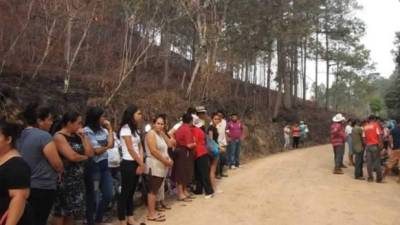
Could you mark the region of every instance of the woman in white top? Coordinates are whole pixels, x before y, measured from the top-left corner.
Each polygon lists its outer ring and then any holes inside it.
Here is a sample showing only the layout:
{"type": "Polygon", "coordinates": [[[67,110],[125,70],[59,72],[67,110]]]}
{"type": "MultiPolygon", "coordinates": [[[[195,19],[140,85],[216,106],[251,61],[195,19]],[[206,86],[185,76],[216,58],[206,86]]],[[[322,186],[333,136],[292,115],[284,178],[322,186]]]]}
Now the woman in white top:
{"type": "Polygon", "coordinates": [[[149,221],[153,221],[160,222],[165,221],[164,215],[158,214],[157,215],[155,207],[156,205],[156,196],[167,174],[168,169],[172,167],[173,163],[168,154],[168,147],[172,146],[171,141],[164,132],[165,121],[162,115],[158,115],[153,121],[153,125],[152,130],[147,133],[145,141],[146,157],[146,172],[145,172],[148,176],[148,186],[149,190],[148,195],[148,213],[147,218],[149,221]]]}
{"type": "Polygon", "coordinates": [[[122,160],[120,165],[121,175],[121,194],[119,195],[118,206],[118,218],[121,225],[133,224],[137,224],[133,216],[133,196],[139,179],[139,175],[143,173],[145,168],[143,157],[143,151],[138,127],[142,119],[142,114],[138,107],[130,104],[124,112],[120,125],[120,129],[118,135],[121,140],[122,154],[122,160]]]}

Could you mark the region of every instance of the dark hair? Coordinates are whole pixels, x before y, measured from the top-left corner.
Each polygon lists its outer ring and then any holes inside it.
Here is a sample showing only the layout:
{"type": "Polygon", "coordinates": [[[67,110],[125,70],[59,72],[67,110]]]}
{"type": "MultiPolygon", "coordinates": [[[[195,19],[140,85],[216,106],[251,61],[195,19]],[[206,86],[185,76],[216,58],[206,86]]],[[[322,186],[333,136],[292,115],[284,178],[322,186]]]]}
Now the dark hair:
{"type": "Polygon", "coordinates": [[[237,116],[238,118],[238,114],[236,113],[232,113],[231,116],[237,116]]]}
{"type": "Polygon", "coordinates": [[[37,125],[37,119],[44,120],[49,117],[52,113],[52,109],[51,108],[47,106],[41,105],[39,103],[35,102],[36,103],[31,103],[27,105],[22,113],[22,115],[26,123],[31,126],[37,125]]]}
{"type": "Polygon", "coordinates": [[[219,116],[218,113],[219,112],[216,112],[212,113],[211,119],[213,119],[215,116],[219,116]]]}
{"type": "Polygon", "coordinates": [[[50,133],[53,134],[54,134],[59,131],[64,127],[70,122],[72,123],[76,122],[79,117],[82,116],[77,112],[71,111],[66,113],[65,113],[60,120],[56,121],[57,122],[53,123],[53,127],[50,129],[50,133]]]}
{"type": "Polygon", "coordinates": [[[0,133],[4,135],[7,138],[11,138],[11,147],[14,148],[16,147],[16,142],[19,136],[21,131],[21,127],[19,125],[12,123],[7,122],[2,120],[1,122],[0,120],[0,133]]]}
{"type": "Polygon", "coordinates": [[[375,115],[371,115],[368,117],[368,121],[375,121],[376,120],[376,116],[375,115]]]}
{"type": "Polygon", "coordinates": [[[153,123],[157,123],[155,122],[159,119],[162,119],[165,124],[166,120],[166,114],[158,114],[155,118],[154,116],[153,123]]]}
{"type": "Polygon", "coordinates": [[[195,108],[191,107],[189,107],[186,112],[188,114],[196,114],[197,112],[197,110],[195,108]]]}
{"type": "Polygon", "coordinates": [[[96,132],[100,130],[101,130],[101,126],[100,121],[101,116],[104,115],[104,110],[100,107],[94,106],[96,107],[89,107],[86,114],[86,121],[85,126],[89,127],[92,131],[96,132]]]}
{"type": "MultiPolygon", "coordinates": [[[[120,131],[123,126],[127,124],[129,127],[131,131],[131,132],[134,136],[139,133],[138,130],[138,126],[134,120],[132,119],[134,115],[139,109],[137,106],[132,104],[133,105],[129,105],[125,110],[122,116],[122,118],[120,124],[119,131],[120,131]]],[[[119,133],[118,131],[117,136],[120,137],[120,132],[119,133]]]]}
{"type": "Polygon", "coordinates": [[[222,114],[223,117],[225,117],[225,115],[224,111],[220,109],[220,110],[217,111],[217,113],[222,114]]]}
{"type": "Polygon", "coordinates": [[[193,117],[191,113],[187,113],[183,115],[182,118],[182,122],[188,124],[192,122],[193,121],[193,117]]]}
{"type": "Polygon", "coordinates": [[[351,124],[352,128],[353,127],[356,125],[360,125],[360,120],[358,119],[354,119],[351,124]]]}

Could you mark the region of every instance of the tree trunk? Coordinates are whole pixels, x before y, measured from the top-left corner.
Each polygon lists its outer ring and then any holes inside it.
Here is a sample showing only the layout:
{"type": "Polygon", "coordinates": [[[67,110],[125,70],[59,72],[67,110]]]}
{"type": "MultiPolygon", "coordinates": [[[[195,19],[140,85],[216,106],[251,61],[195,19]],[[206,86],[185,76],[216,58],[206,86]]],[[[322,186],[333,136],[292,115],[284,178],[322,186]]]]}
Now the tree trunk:
{"type": "Polygon", "coordinates": [[[169,81],[169,72],[170,74],[169,68],[170,50],[170,40],[169,25],[168,23],[165,27],[165,28],[162,33],[161,43],[162,49],[162,56],[164,64],[164,72],[163,85],[166,87],[168,85],[169,81]]]}
{"type": "Polygon", "coordinates": [[[307,46],[308,42],[306,38],[304,42],[303,63],[304,63],[303,66],[303,101],[305,104],[306,100],[307,85],[306,81],[307,75],[307,50],[308,50],[307,46]]]}
{"type": "Polygon", "coordinates": [[[317,30],[316,35],[316,45],[315,62],[315,94],[315,102],[317,106],[318,104],[318,93],[319,89],[318,78],[318,73],[319,51],[319,34],[317,30]]]}
{"type": "Polygon", "coordinates": [[[329,85],[330,67],[329,50],[329,37],[327,33],[326,33],[325,37],[326,47],[326,51],[325,55],[326,59],[326,89],[325,98],[326,96],[325,105],[325,109],[329,110],[329,85]]]}
{"type": "Polygon", "coordinates": [[[267,98],[267,104],[268,108],[270,106],[271,92],[271,83],[272,67],[272,49],[271,49],[268,54],[268,60],[267,58],[268,62],[267,75],[267,89],[268,93],[267,98]]]}
{"type": "Polygon", "coordinates": [[[292,105],[291,104],[291,99],[292,97],[290,92],[291,88],[290,81],[290,74],[287,74],[286,69],[287,71],[287,49],[286,44],[283,40],[279,39],[278,42],[278,74],[279,80],[283,81],[284,98],[283,99],[284,107],[287,109],[291,109],[292,105]]]}

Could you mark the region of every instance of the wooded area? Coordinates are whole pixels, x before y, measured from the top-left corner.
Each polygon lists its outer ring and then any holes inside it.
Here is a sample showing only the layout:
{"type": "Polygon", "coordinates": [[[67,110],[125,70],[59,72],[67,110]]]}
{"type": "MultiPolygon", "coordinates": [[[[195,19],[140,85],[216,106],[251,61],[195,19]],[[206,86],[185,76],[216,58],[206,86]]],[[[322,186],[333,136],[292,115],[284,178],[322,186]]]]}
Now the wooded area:
{"type": "Polygon", "coordinates": [[[207,103],[222,96],[228,100],[239,99],[244,102],[241,110],[263,106],[272,118],[276,118],[282,110],[294,110],[309,98],[322,108],[364,115],[370,111],[370,101],[383,95],[375,86],[382,81],[377,74],[371,73],[373,66],[369,59],[369,52],[359,41],[365,31],[365,24],[353,13],[360,8],[356,0],[148,0],[111,0],[107,1],[87,0],[14,0],[0,2],[0,78],[5,73],[20,74],[24,82],[34,82],[39,76],[62,77],[62,92],[67,96],[73,86],[80,82],[93,84],[104,90],[99,97],[103,105],[112,105],[118,96],[136,82],[140,82],[140,76],[148,75],[146,82],[154,83],[152,88],[169,90],[173,89],[182,90],[181,94],[191,102],[207,103]],[[307,66],[313,60],[314,69],[307,66]],[[153,69],[152,76],[145,72],[153,69]]]}

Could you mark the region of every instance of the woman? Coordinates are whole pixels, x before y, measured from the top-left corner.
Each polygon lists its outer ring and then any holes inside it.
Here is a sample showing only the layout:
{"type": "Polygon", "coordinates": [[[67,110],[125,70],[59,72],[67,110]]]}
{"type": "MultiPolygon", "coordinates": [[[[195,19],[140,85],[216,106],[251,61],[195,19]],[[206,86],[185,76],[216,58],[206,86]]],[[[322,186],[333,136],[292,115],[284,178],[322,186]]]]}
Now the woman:
{"type": "Polygon", "coordinates": [[[85,182],[87,199],[86,204],[86,217],[88,225],[100,224],[103,222],[103,218],[105,211],[111,200],[112,196],[113,181],[112,178],[111,173],[108,167],[108,150],[112,148],[114,143],[113,131],[110,123],[104,116],[104,110],[100,107],[90,107],[87,112],[86,119],[86,123],[84,129],[84,133],[88,137],[95,156],[87,161],[85,167],[85,182]],[[97,202],[96,198],[97,195],[96,190],[100,190],[101,194],[101,200],[97,202]]]}
{"type": "Polygon", "coordinates": [[[56,196],[57,182],[59,175],[63,173],[63,164],[49,131],[53,123],[53,117],[50,109],[51,108],[34,103],[28,105],[24,111],[23,114],[27,126],[22,132],[17,144],[18,149],[21,154],[23,159],[27,162],[32,172],[31,177],[31,185],[30,196],[28,200],[31,207],[34,218],[33,225],[46,225],[51,210],[56,196]]]}
{"type": "Polygon", "coordinates": [[[205,198],[208,199],[213,197],[213,190],[211,184],[209,175],[210,167],[210,158],[206,146],[206,136],[204,132],[200,127],[202,126],[200,119],[194,120],[194,126],[192,129],[193,134],[195,138],[196,143],[195,154],[195,169],[196,187],[195,194],[203,194],[203,188],[206,194],[205,198]]]}
{"type": "Polygon", "coordinates": [[[84,216],[85,195],[84,174],[84,163],[88,158],[93,156],[94,154],[88,138],[84,133],[82,127],[82,118],[80,114],[75,112],[69,112],[64,114],[60,122],[61,129],[54,135],[54,141],[63,161],[64,167],[64,172],[59,182],[54,207],[54,225],[69,225],[74,224],[74,219],[80,217],[84,216]]]}
{"type": "Polygon", "coordinates": [[[139,177],[144,171],[145,167],[144,165],[143,154],[139,129],[139,125],[142,120],[142,114],[138,107],[134,105],[129,105],[126,109],[123,114],[118,135],[121,140],[122,150],[122,160],[120,165],[121,175],[121,194],[119,195],[118,206],[118,218],[121,225],[133,224],[137,224],[133,216],[133,196],[135,192],[139,177]]]}
{"type": "Polygon", "coordinates": [[[182,118],[182,124],[175,133],[176,144],[176,148],[174,154],[174,168],[173,166],[174,174],[174,178],[177,184],[177,193],[179,201],[190,202],[192,201],[187,186],[191,183],[193,176],[194,167],[193,156],[192,152],[196,145],[193,134],[191,130],[193,119],[192,115],[190,113],[186,113],[182,118]]]}
{"type": "Polygon", "coordinates": [[[172,167],[173,163],[168,154],[168,148],[171,144],[170,140],[164,132],[165,121],[162,116],[157,116],[153,122],[153,126],[152,130],[148,132],[145,139],[146,155],[146,173],[148,176],[148,187],[149,189],[147,201],[148,213],[147,218],[149,221],[153,221],[160,222],[165,221],[164,215],[157,215],[156,210],[156,196],[168,172],[168,168],[172,167]]]}
{"type": "MultiPolygon", "coordinates": [[[[218,143],[218,138],[219,136],[217,126],[220,122],[220,116],[219,118],[218,114],[214,113],[211,118],[212,119],[212,123],[211,124],[207,130],[207,135],[217,143],[218,143]]],[[[215,193],[220,193],[223,191],[219,190],[217,191],[216,171],[217,169],[219,159],[217,158],[213,158],[212,156],[211,160],[210,171],[210,178],[212,189],[213,189],[215,193]]]]}
{"type": "Polygon", "coordinates": [[[0,218],[5,217],[8,225],[31,225],[33,219],[30,215],[30,211],[28,208],[26,203],[29,196],[30,176],[30,169],[26,162],[22,159],[15,148],[16,140],[19,132],[17,125],[12,124],[5,122],[0,122],[0,218]]]}
{"type": "Polygon", "coordinates": [[[293,127],[292,128],[292,129],[293,147],[292,145],[293,149],[297,149],[299,146],[300,139],[301,135],[301,131],[300,128],[297,123],[294,123],[293,127]]]}

